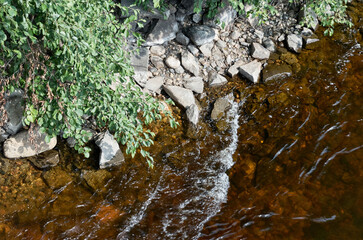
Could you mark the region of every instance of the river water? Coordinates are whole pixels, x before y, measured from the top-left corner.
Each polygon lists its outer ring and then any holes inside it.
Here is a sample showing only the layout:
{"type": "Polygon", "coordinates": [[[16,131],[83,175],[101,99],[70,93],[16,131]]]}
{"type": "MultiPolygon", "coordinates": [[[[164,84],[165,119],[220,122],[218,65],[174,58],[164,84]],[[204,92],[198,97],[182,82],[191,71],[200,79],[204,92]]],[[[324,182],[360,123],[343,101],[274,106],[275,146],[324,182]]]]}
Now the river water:
{"type": "Polygon", "coordinates": [[[363,239],[363,114],[362,102],[363,58],[361,28],[350,30],[339,28],[333,38],[321,37],[321,41],[307,48],[298,57],[302,69],[292,77],[268,82],[264,84],[252,85],[237,77],[232,79],[224,90],[211,90],[211,97],[200,101],[206,110],[202,114],[207,120],[203,123],[196,139],[189,137],[185,126],[174,130],[164,125],[158,126],[155,144],[150,150],[155,159],[155,168],[150,171],[140,158],[130,159],[121,167],[111,171],[112,176],[103,189],[91,191],[85,186],[82,169],[91,168],[90,160],[86,160],[60,145],[62,170],[72,172],[73,181],[61,188],[48,193],[40,188],[30,193],[37,197],[41,193],[48,196],[44,202],[35,206],[30,204],[20,211],[15,209],[12,213],[0,217],[0,221],[8,227],[0,235],[8,239],[363,239]],[[222,91],[233,92],[236,99],[232,104],[225,122],[227,130],[221,133],[208,118],[213,101],[222,91]]]}

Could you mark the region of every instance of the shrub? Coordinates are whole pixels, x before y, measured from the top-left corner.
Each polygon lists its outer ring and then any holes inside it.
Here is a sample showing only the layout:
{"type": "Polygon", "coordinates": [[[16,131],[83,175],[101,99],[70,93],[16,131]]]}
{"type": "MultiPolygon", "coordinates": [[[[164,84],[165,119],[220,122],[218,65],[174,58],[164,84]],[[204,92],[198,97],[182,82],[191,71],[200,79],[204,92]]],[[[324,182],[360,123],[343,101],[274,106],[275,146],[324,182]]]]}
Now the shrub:
{"type": "MultiPolygon", "coordinates": [[[[130,31],[131,27],[130,23],[136,19],[136,12],[121,23],[116,19],[115,10],[128,11],[110,0],[60,0],[56,1],[48,0],[0,0],[0,72],[2,88],[0,94],[0,103],[6,92],[12,91],[16,88],[21,88],[25,90],[26,109],[24,115],[24,122],[27,126],[36,123],[41,126],[42,131],[47,133],[49,139],[59,134],[65,138],[72,137],[76,139],[76,150],[88,157],[90,149],[84,145],[90,137],[89,133],[83,130],[87,116],[94,120],[97,128],[101,130],[107,128],[112,132],[118,141],[127,146],[126,153],[134,156],[138,148],[146,159],[152,167],[152,158],[143,148],[153,144],[152,138],[154,134],[146,128],[148,124],[161,118],[161,109],[163,105],[153,98],[144,94],[136,84],[130,79],[133,74],[133,69],[130,65],[130,51],[125,40],[133,33],[140,44],[140,39],[138,35],[130,31]],[[119,82],[118,86],[112,90],[111,85],[119,82]]],[[[174,127],[175,123],[170,113],[165,112],[174,127]]]]}

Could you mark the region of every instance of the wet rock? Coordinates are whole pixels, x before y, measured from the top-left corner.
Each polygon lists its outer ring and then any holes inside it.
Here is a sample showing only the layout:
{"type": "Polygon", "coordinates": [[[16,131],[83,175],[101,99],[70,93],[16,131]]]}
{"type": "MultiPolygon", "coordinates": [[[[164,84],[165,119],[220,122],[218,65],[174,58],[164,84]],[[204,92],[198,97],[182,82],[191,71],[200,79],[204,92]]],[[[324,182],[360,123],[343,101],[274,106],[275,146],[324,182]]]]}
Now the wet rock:
{"type": "Polygon", "coordinates": [[[200,68],[199,63],[195,57],[188,51],[184,51],[181,58],[182,66],[187,70],[190,72],[195,76],[199,76],[200,72],[200,68]]]}
{"type": "Polygon", "coordinates": [[[107,131],[105,132],[100,134],[96,137],[95,141],[96,145],[100,148],[101,152],[99,162],[99,166],[101,169],[114,166],[121,165],[124,161],[124,157],[121,151],[117,142],[111,134],[107,131]]]}
{"type": "Polygon", "coordinates": [[[297,57],[293,54],[289,52],[285,52],[287,53],[281,54],[280,58],[281,60],[286,62],[287,64],[292,65],[296,63],[298,63],[298,61],[297,57]]]}
{"type": "Polygon", "coordinates": [[[192,91],[191,90],[176,86],[166,86],[164,85],[163,87],[165,91],[171,98],[185,109],[194,104],[195,104],[195,99],[192,91]]]}
{"type": "Polygon", "coordinates": [[[211,115],[211,119],[215,121],[217,121],[221,119],[225,114],[227,110],[231,108],[231,104],[227,98],[225,97],[221,97],[223,98],[219,98],[215,101],[213,109],[211,115]]]}
{"type": "Polygon", "coordinates": [[[153,78],[152,78],[148,80],[145,86],[145,88],[152,92],[156,93],[160,93],[161,92],[161,88],[164,82],[164,77],[158,76],[153,78]]]}
{"type": "MultiPolygon", "coordinates": [[[[5,105],[5,110],[7,114],[7,120],[4,126],[4,130],[5,130],[7,134],[13,135],[19,132],[22,128],[23,127],[22,122],[24,107],[23,97],[24,93],[22,89],[16,89],[15,91],[5,97],[6,102],[5,105]]],[[[0,117],[2,117],[1,114],[0,117]]],[[[6,135],[5,133],[4,136],[6,135]]]]}
{"type": "Polygon", "coordinates": [[[286,64],[279,65],[273,64],[269,64],[263,69],[262,74],[263,80],[264,82],[268,81],[282,78],[286,77],[291,76],[292,72],[291,68],[286,64]]]}
{"type": "Polygon", "coordinates": [[[212,42],[205,44],[199,47],[199,49],[205,57],[211,57],[212,53],[212,49],[214,45],[213,42],[212,42]]]}
{"type": "Polygon", "coordinates": [[[223,119],[219,120],[216,124],[216,128],[217,126],[218,131],[223,132],[229,129],[230,125],[228,123],[225,119],[223,119]]]}
{"type": "Polygon", "coordinates": [[[61,188],[72,182],[72,178],[67,172],[63,170],[60,167],[56,167],[44,172],[43,172],[42,176],[46,184],[53,190],[61,188]]]}
{"type": "Polygon", "coordinates": [[[140,49],[139,54],[131,56],[131,66],[134,67],[134,73],[135,73],[133,77],[136,82],[142,87],[144,87],[147,81],[148,72],[149,54],[149,49],[145,47],[140,47],[140,49]]]}
{"type": "Polygon", "coordinates": [[[184,87],[191,90],[196,93],[203,93],[204,85],[203,79],[200,77],[192,77],[190,78],[185,80],[184,85],[184,87]]]}
{"type": "Polygon", "coordinates": [[[165,54],[166,50],[164,49],[166,48],[160,45],[154,45],[156,46],[152,46],[150,49],[150,53],[157,56],[161,56],[165,54]]]}
{"type": "Polygon", "coordinates": [[[3,150],[4,148],[4,154],[6,158],[21,158],[34,156],[38,154],[52,149],[56,146],[57,142],[57,138],[53,136],[50,140],[48,144],[45,140],[46,134],[40,132],[39,127],[35,127],[33,130],[33,133],[29,133],[29,131],[23,131],[7,139],[4,143],[3,150]]]}
{"type": "Polygon", "coordinates": [[[164,64],[163,59],[161,57],[157,56],[152,56],[150,60],[153,65],[158,69],[164,68],[165,67],[164,64]]]}
{"type": "Polygon", "coordinates": [[[252,43],[250,49],[251,49],[251,53],[252,57],[258,59],[262,60],[264,59],[268,59],[270,55],[270,51],[263,47],[261,44],[257,43],[252,43]]]}
{"type": "Polygon", "coordinates": [[[223,0],[222,2],[224,7],[222,8],[218,8],[216,15],[211,19],[210,19],[205,15],[204,20],[203,18],[203,23],[210,26],[215,27],[224,28],[233,22],[237,15],[237,11],[233,8],[228,0],[223,0]]]}
{"type": "Polygon", "coordinates": [[[187,46],[189,44],[190,40],[190,39],[181,32],[180,32],[178,33],[177,33],[176,37],[176,41],[181,44],[185,46],[187,46]]]}
{"type": "Polygon", "coordinates": [[[171,68],[176,69],[180,67],[180,62],[178,58],[177,60],[177,58],[173,56],[170,56],[166,58],[165,62],[167,66],[171,68]]]}
{"type": "Polygon", "coordinates": [[[320,41],[318,38],[307,38],[306,41],[306,45],[307,45],[320,41]]]}
{"type": "Polygon", "coordinates": [[[227,83],[228,82],[226,78],[219,74],[215,72],[210,72],[209,75],[209,86],[211,87],[215,87],[223,85],[227,83]]]}
{"type": "Polygon", "coordinates": [[[152,31],[148,36],[145,43],[146,46],[160,45],[168,41],[172,40],[176,38],[176,34],[179,30],[177,20],[176,22],[175,17],[171,16],[170,16],[168,20],[158,20],[158,21],[156,25],[152,31]]]}
{"type": "Polygon", "coordinates": [[[195,125],[199,124],[198,123],[199,117],[199,111],[200,113],[198,106],[195,104],[193,104],[187,108],[186,113],[187,118],[189,122],[195,125]]]}
{"type": "Polygon", "coordinates": [[[253,61],[240,67],[239,70],[240,74],[241,74],[249,80],[255,83],[257,83],[259,79],[260,73],[262,68],[262,64],[256,60],[253,61]]]}
{"type": "Polygon", "coordinates": [[[92,190],[97,191],[103,192],[107,191],[106,186],[106,185],[111,178],[112,178],[112,174],[106,170],[102,169],[100,170],[83,170],[82,172],[82,176],[84,180],[85,180],[87,184],[92,190]]]}
{"type": "Polygon", "coordinates": [[[40,154],[35,157],[30,157],[28,160],[33,163],[35,167],[42,169],[46,168],[55,167],[59,162],[59,156],[58,151],[54,150],[50,150],[40,154]]]}
{"type": "Polygon", "coordinates": [[[275,43],[270,39],[268,38],[263,41],[263,46],[268,50],[271,52],[276,52],[276,47],[275,43]]]}
{"type": "Polygon", "coordinates": [[[240,67],[245,64],[245,61],[243,60],[239,60],[233,64],[227,71],[228,75],[231,77],[232,77],[237,74],[238,74],[239,70],[240,67]]]}
{"type": "Polygon", "coordinates": [[[302,37],[295,34],[291,34],[287,36],[287,44],[289,49],[297,53],[299,53],[301,51],[303,44],[303,42],[302,37]]]}
{"type": "Polygon", "coordinates": [[[212,42],[215,37],[215,31],[211,28],[207,26],[203,25],[196,25],[198,26],[194,26],[187,28],[185,32],[186,34],[195,45],[200,46],[210,42],[212,42]]]}

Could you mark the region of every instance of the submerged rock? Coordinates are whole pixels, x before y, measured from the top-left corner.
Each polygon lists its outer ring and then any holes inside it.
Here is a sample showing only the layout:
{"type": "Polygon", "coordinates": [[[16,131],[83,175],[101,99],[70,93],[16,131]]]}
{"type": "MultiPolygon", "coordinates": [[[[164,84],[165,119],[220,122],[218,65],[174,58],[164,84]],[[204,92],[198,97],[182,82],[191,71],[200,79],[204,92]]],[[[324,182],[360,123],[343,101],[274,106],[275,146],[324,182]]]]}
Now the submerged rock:
{"type": "Polygon", "coordinates": [[[95,141],[96,145],[100,148],[101,152],[99,162],[99,166],[101,169],[114,166],[121,165],[124,161],[124,156],[121,151],[117,142],[111,134],[107,131],[104,133],[102,133],[97,136],[95,141]]]}
{"type": "Polygon", "coordinates": [[[30,157],[28,160],[34,164],[37,168],[42,168],[40,169],[54,167],[59,163],[59,156],[58,151],[54,150],[50,150],[40,154],[38,156],[34,157],[30,157]]]}
{"type": "Polygon", "coordinates": [[[249,80],[255,83],[257,83],[259,79],[260,73],[262,68],[262,64],[256,60],[253,61],[240,67],[239,70],[240,73],[249,80]]]}
{"type": "Polygon", "coordinates": [[[43,174],[42,175],[45,182],[51,189],[55,190],[65,186],[71,182],[72,182],[72,178],[67,172],[63,170],[59,167],[54,167],[56,168],[53,168],[48,171],[43,172],[43,174]]]}
{"type": "Polygon", "coordinates": [[[194,104],[195,104],[195,99],[192,91],[191,90],[176,86],[167,86],[163,85],[165,86],[163,87],[166,92],[174,101],[180,105],[185,109],[194,104]]]}
{"type": "Polygon", "coordinates": [[[279,79],[285,77],[291,76],[292,72],[291,68],[286,64],[279,65],[273,64],[269,64],[263,69],[262,74],[263,80],[264,82],[272,80],[279,79]]]}
{"type": "Polygon", "coordinates": [[[196,25],[198,26],[194,26],[187,28],[185,32],[186,34],[195,45],[200,46],[210,42],[212,42],[215,37],[215,31],[210,27],[203,25],[196,25]]]}
{"type": "Polygon", "coordinates": [[[106,186],[107,182],[112,178],[112,174],[106,170],[102,169],[100,170],[83,170],[82,173],[83,178],[86,182],[89,187],[94,191],[98,191],[103,192],[107,191],[106,186]]]}
{"type": "Polygon", "coordinates": [[[225,114],[227,110],[231,108],[231,104],[229,100],[225,97],[221,97],[223,98],[219,98],[215,101],[213,109],[211,115],[211,119],[215,121],[217,121],[221,119],[225,114]]]}
{"type": "Polygon", "coordinates": [[[6,158],[21,158],[34,156],[38,154],[52,149],[56,146],[58,138],[54,137],[50,139],[49,143],[45,142],[46,134],[40,132],[39,127],[34,128],[32,133],[29,133],[29,131],[23,131],[7,139],[4,143],[4,154],[6,158]]]}

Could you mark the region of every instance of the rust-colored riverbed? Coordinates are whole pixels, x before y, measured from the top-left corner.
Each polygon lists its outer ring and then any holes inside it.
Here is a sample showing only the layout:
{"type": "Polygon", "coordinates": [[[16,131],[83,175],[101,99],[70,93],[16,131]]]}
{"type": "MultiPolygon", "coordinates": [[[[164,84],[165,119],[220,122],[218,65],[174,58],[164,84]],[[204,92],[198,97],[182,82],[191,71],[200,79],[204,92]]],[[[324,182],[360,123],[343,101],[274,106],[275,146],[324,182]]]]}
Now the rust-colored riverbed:
{"type": "MultiPolygon", "coordinates": [[[[231,79],[226,89],[210,90],[209,96],[200,101],[204,108],[202,124],[197,134],[183,125],[175,131],[163,123],[158,126],[155,144],[150,150],[155,159],[155,169],[148,169],[141,158],[129,159],[119,168],[108,171],[95,171],[97,152],[88,160],[74,153],[63,144],[59,144],[60,164],[56,168],[46,171],[35,170],[27,161],[0,159],[0,239],[363,239],[363,122],[362,93],[363,81],[362,19],[358,5],[354,21],[357,27],[352,30],[339,28],[333,38],[321,37],[321,41],[305,49],[298,57],[300,71],[290,78],[280,79],[257,85],[251,85],[238,78],[231,79]],[[235,99],[224,121],[216,125],[208,118],[213,101],[225,92],[233,92],[235,99]],[[86,178],[94,180],[86,185],[86,178]]],[[[281,55],[271,60],[275,65],[282,62],[281,55]]]]}

